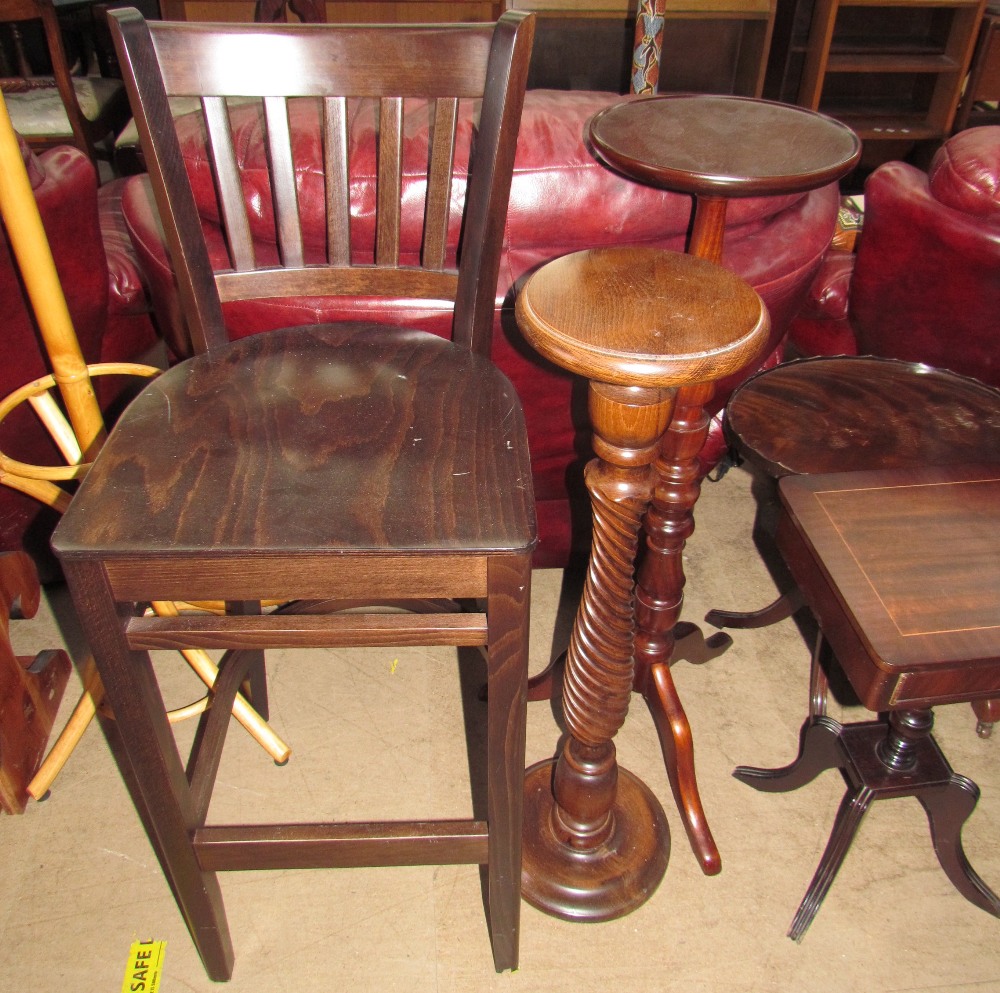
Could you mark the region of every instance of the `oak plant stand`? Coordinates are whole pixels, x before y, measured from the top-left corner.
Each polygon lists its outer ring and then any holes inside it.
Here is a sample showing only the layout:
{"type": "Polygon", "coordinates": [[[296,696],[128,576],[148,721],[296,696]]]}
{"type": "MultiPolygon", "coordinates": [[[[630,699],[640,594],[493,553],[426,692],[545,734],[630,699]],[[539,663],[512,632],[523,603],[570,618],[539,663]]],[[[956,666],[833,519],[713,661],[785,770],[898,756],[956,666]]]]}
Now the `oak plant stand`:
{"type": "MultiPolygon", "coordinates": [[[[661,880],[668,860],[669,834],[662,808],[647,786],[617,765],[613,738],[625,720],[633,688],[661,700],[663,720],[686,721],[668,668],[684,585],[682,549],[693,528],[693,509],[699,493],[698,455],[707,423],[701,404],[711,393],[711,384],[756,359],[767,340],[768,318],[759,297],[748,285],[720,267],[694,256],[648,249],[581,251],[546,264],[529,278],[516,302],[517,320],[528,341],[548,359],[588,379],[595,456],[584,473],[592,502],[594,537],[584,591],[566,659],[562,700],[569,736],[557,761],[533,765],[526,777],[522,894],[536,908],[569,920],[607,920],[641,906],[661,880]],[[636,557],[642,537],[646,547],[636,575],[636,557]]],[[[673,738],[661,727],[664,743],[673,738]]]]}

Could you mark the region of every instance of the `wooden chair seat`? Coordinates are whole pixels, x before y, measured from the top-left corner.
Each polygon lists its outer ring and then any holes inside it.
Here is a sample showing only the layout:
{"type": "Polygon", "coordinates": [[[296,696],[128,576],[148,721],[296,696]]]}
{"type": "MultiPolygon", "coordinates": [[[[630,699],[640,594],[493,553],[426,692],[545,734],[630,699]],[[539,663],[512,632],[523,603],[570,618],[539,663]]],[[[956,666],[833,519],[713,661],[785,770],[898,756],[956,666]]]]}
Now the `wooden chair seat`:
{"type": "MultiPolygon", "coordinates": [[[[523,552],[533,542],[533,511],[520,404],[508,380],[485,358],[429,333],[361,324],[336,324],[287,329],[245,338],[174,367],[149,384],[123,415],[87,477],[84,500],[75,499],[59,529],[58,546],[65,556],[80,550],[110,558],[141,555],[179,561],[218,551],[262,562],[270,555],[423,554],[466,556],[470,574],[451,595],[473,597],[484,592],[473,560],[489,554],[523,552]]],[[[202,580],[184,564],[177,575],[191,599],[239,599],[250,592],[236,588],[201,596],[220,581],[214,574],[202,580]]],[[[336,593],[277,588],[272,599],[288,600],[336,593]]],[[[258,595],[269,565],[248,582],[258,595]]],[[[440,567],[423,567],[425,585],[440,567]]],[[[137,599],[162,599],[151,592],[137,599]]],[[[306,584],[325,582],[299,577],[306,584]]]]}

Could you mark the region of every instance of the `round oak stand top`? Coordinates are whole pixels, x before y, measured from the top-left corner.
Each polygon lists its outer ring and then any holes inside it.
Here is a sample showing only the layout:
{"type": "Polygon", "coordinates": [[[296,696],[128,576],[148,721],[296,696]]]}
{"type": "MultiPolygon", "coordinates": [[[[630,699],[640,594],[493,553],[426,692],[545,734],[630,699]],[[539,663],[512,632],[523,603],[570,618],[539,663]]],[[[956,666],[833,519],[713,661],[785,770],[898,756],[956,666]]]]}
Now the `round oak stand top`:
{"type": "Polygon", "coordinates": [[[622,101],[605,109],[592,118],[588,132],[595,151],[611,167],[636,180],[659,187],[701,196],[741,197],[790,194],[814,189],[841,178],[858,162],[862,142],[849,127],[819,112],[759,99],[725,95],[675,94],[622,101]]]}
{"type": "Polygon", "coordinates": [[[548,263],[531,275],[515,301],[518,323],[531,345],[556,364],[597,382],[634,387],[676,387],[719,380],[742,369],[758,355],[766,340],[769,324],[768,314],[755,290],[738,277],[716,265],[691,255],[646,248],[614,248],[576,252],[548,263]]]}

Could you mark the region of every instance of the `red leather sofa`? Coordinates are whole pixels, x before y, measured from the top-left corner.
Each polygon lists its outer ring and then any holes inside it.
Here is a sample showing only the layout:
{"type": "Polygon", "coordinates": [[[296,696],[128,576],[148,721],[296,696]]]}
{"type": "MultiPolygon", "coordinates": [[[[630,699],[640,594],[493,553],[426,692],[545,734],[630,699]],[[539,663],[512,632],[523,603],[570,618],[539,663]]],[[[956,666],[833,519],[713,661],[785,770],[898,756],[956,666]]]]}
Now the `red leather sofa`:
{"type": "Polygon", "coordinates": [[[927,173],[897,160],[878,167],[866,181],[864,224],[857,253],[830,252],[816,278],[802,313],[792,324],[791,341],[802,354],[866,354],[921,362],[967,375],[1000,388],[1000,126],[983,126],[962,131],[948,139],[936,153],[927,173]]]}
{"type": "MultiPolygon", "coordinates": [[[[124,182],[116,181],[99,188],[93,165],[82,151],[66,146],[35,155],[22,140],[21,150],[83,354],[88,362],[140,360],[158,342],[137,258],[122,220],[121,199],[124,182]]],[[[32,311],[4,229],[0,228],[0,322],[3,360],[0,364],[0,397],[50,372],[32,311]]],[[[43,578],[51,578],[55,569],[47,547],[55,515],[33,499],[0,485],[0,550],[26,549],[38,563],[43,578]]],[[[28,406],[22,404],[0,424],[0,449],[12,457],[31,464],[61,464],[61,456],[28,406]]],[[[99,396],[106,407],[115,403],[123,381],[100,383],[99,396]]]]}
{"type": "MultiPolygon", "coordinates": [[[[599,164],[583,142],[587,122],[598,109],[622,97],[608,93],[529,90],[523,113],[496,307],[493,358],[511,379],[524,404],[532,453],[540,536],[537,566],[566,565],[573,552],[586,553],[589,508],[582,482],[582,466],[589,456],[585,385],[541,359],[521,338],[512,313],[517,281],[542,262],[578,249],[626,243],[683,250],[691,215],[691,198],[636,185],[599,164]]],[[[734,201],[729,208],[724,264],[743,276],[759,291],[771,312],[773,328],[766,361],[777,362],[789,322],[800,307],[833,234],[839,197],[835,186],[804,195],[734,201]]],[[[227,319],[235,333],[246,334],[304,322],[377,315],[443,332],[449,315],[412,301],[399,301],[388,315],[364,305],[347,308],[322,299],[245,301],[226,305],[227,319]]],[[[133,178],[122,201],[125,218],[147,275],[160,326],[172,351],[181,356],[190,349],[178,318],[171,273],[146,177],[133,178]]],[[[246,124],[237,145],[248,200],[253,204],[252,228],[261,252],[274,254],[273,221],[266,191],[260,196],[258,164],[264,153],[254,121],[256,112],[247,107],[246,124]]],[[[182,142],[211,248],[220,266],[228,264],[217,224],[215,201],[203,179],[202,133],[195,117],[182,142]]],[[[300,192],[307,216],[305,248],[322,251],[322,214],[319,209],[317,149],[300,142],[295,166],[304,174],[300,192]],[[316,196],[317,210],[310,212],[310,198],[316,196]]],[[[370,161],[361,163],[361,177],[352,185],[352,240],[357,254],[370,246],[373,184],[370,161]]],[[[403,241],[413,250],[419,239],[420,189],[413,192],[414,210],[404,212],[403,241]]],[[[372,156],[371,134],[358,126],[352,134],[352,156],[372,156]]],[[[716,431],[704,454],[709,465],[723,452],[721,434],[716,431]]],[[[735,382],[727,382],[713,402],[713,414],[721,409],[735,382]]],[[[411,134],[412,154],[420,154],[419,136],[411,134]]]]}

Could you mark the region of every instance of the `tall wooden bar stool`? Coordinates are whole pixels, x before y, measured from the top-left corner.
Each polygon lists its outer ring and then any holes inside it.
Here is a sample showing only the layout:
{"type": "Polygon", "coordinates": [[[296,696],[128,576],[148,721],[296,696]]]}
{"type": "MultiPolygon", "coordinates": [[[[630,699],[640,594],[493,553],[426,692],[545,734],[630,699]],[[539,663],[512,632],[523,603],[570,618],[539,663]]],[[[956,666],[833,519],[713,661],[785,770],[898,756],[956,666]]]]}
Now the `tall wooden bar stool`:
{"type": "Polygon", "coordinates": [[[848,785],[821,861],[787,935],[799,941],[817,913],[872,802],[911,795],[921,803],[928,816],[934,850],[946,875],[966,900],[1000,918],[1000,900],[971,867],[963,851],[960,831],[978,802],[979,788],[967,777],[955,774],[932,736],[933,706],[1000,696],[1000,466],[983,464],[924,467],[786,477],[778,484],[784,509],[777,530],[777,544],[847,679],[867,709],[884,716],[878,720],[841,725],[825,714],[825,677],[814,654],[811,701],[797,760],[783,769],[737,768],[734,776],[761,791],[784,792],[800,788],[828,769],[840,769],[848,785]]]}
{"type": "MultiPolygon", "coordinates": [[[[517,320],[528,341],[550,360],[588,379],[595,457],[585,471],[595,525],[588,574],[565,665],[563,701],[569,736],[558,760],[533,765],[526,777],[522,894],[536,908],[568,920],[608,920],[634,910],[650,896],[666,870],[670,836],[661,806],[645,784],[617,766],[613,738],[625,720],[632,690],[665,698],[664,719],[688,726],[665,660],[648,666],[635,636],[637,615],[647,640],[671,639],[681,608],[684,579],[681,551],[694,526],[693,509],[699,494],[697,455],[703,439],[704,413],[693,405],[682,411],[676,401],[682,387],[710,384],[757,359],[766,342],[769,320],[761,300],[749,285],[712,262],[686,255],[638,247],[578,252],[547,263],[527,280],[516,301],[517,320]],[[636,557],[644,531],[645,547],[637,568],[636,557]],[[676,430],[679,419],[689,430],[676,430]]],[[[691,765],[673,762],[671,780],[688,777],[697,808],[685,812],[685,823],[705,824],[691,765]]]]}

